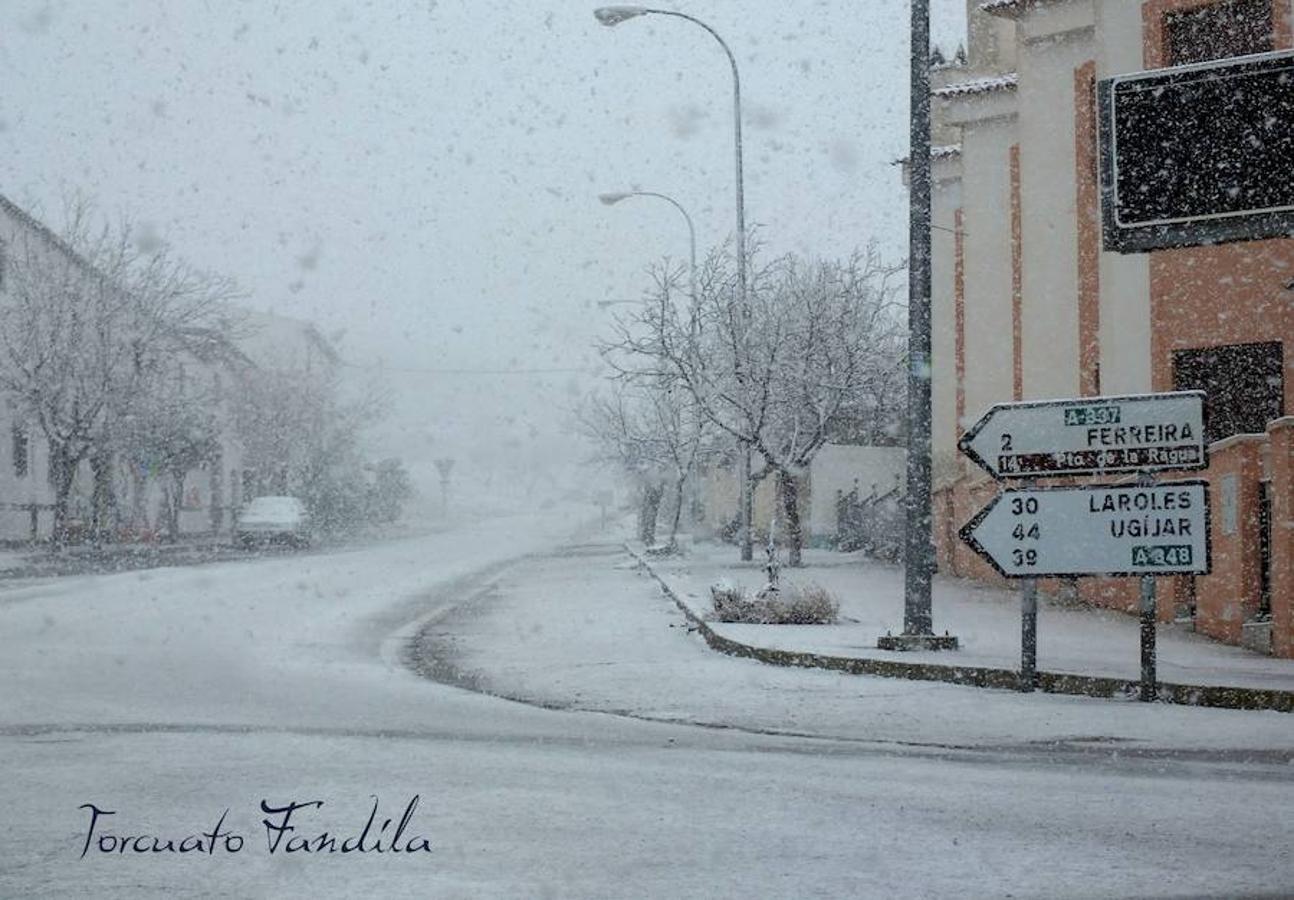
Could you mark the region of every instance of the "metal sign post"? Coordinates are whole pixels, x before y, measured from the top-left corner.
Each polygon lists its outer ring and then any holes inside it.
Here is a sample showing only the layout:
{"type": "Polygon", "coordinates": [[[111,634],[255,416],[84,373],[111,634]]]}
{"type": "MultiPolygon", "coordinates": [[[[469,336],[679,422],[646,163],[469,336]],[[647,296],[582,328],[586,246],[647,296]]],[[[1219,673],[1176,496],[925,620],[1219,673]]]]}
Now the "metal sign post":
{"type": "MultiPolygon", "coordinates": [[[[1034,692],[1036,684],[1037,639],[1037,578],[1026,578],[1023,582],[1021,596],[1021,655],[1020,690],[1024,692],[1034,692]]],[[[1031,488],[1036,486],[1036,479],[1031,479],[1026,482],[1026,486],[1031,488]]]]}
{"type": "MultiPolygon", "coordinates": [[[[1141,678],[1139,699],[1143,702],[1155,701],[1157,695],[1156,682],[1156,637],[1157,618],[1156,585],[1154,575],[1144,574],[1141,576],[1140,593],[1140,632],[1141,678]]],[[[1154,474],[1144,473],[1138,479],[1139,485],[1150,487],[1155,484],[1154,474]]]]}
{"type": "Polygon", "coordinates": [[[1024,581],[1021,597],[1022,612],[1021,617],[1021,657],[1020,690],[1024,692],[1034,692],[1036,685],[1037,637],[1037,579],[1029,578],[1024,581]]]}
{"type": "Polygon", "coordinates": [[[1154,576],[1142,575],[1141,582],[1140,627],[1141,676],[1139,699],[1144,702],[1154,701],[1157,695],[1156,682],[1156,621],[1157,617],[1156,586],[1154,576]]]}

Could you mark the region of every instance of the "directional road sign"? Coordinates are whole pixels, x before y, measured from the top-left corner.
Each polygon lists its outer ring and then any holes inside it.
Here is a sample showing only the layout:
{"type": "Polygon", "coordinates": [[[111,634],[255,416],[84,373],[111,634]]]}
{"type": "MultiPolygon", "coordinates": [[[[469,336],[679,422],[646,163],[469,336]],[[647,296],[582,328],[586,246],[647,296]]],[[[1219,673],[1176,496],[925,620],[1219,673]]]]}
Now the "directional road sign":
{"type": "Polygon", "coordinates": [[[1208,465],[1204,432],[1204,392],[1184,392],[1024,402],[994,405],[959,441],[959,448],[996,479],[1201,469],[1208,465]]]}
{"type": "Polygon", "coordinates": [[[960,530],[960,537],[1007,578],[1101,575],[1127,575],[1206,574],[1210,568],[1208,481],[1184,481],[1145,485],[1059,487],[1004,490],[960,530]]]}

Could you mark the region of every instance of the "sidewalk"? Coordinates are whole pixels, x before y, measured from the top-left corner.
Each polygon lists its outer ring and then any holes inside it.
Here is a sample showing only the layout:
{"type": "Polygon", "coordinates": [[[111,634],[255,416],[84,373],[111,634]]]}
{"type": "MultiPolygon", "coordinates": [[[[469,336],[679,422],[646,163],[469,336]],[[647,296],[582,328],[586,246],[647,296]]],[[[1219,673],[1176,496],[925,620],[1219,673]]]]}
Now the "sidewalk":
{"type": "MultiPolygon", "coordinates": [[[[1020,604],[1018,592],[984,586],[970,581],[936,577],[932,604],[936,632],[948,631],[960,638],[962,650],[950,652],[893,652],[876,649],[877,637],[903,628],[903,569],[853,554],[808,549],[803,569],[782,569],[782,585],[815,582],[830,590],[840,602],[840,624],[808,626],[731,624],[711,620],[710,585],[723,578],[742,585],[752,593],[763,585],[766,576],[760,563],[740,563],[734,546],[702,543],[686,547],[686,556],[645,560],[675,597],[719,637],[745,646],[785,652],[906,664],[920,663],[948,667],[1018,670],[1020,662],[1020,604]]],[[[1139,627],[1136,618],[1112,611],[1083,607],[1064,607],[1040,598],[1038,618],[1038,669],[1044,672],[1136,682],[1140,678],[1139,627]]],[[[1160,626],[1158,633],[1158,681],[1192,686],[1294,691],[1294,661],[1268,657],[1237,647],[1219,644],[1177,626],[1160,626]]],[[[641,556],[641,546],[629,545],[641,556]]]]}
{"type": "Polygon", "coordinates": [[[246,557],[249,553],[232,545],[228,537],[205,535],[185,535],[175,543],[117,543],[68,545],[56,550],[44,544],[21,549],[0,550],[0,580],[51,577],[125,571],[166,566],[190,565],[246,557]]]}

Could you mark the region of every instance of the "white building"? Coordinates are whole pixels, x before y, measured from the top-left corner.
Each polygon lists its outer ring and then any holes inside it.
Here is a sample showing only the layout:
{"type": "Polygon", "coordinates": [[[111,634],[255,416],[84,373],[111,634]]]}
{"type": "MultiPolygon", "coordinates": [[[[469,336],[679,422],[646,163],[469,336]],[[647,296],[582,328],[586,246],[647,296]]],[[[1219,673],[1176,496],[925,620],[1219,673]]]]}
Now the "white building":
{"type": "MultiPolygon", "coordinates": [[[[186,476],[180,504],[179,525],[183,533],[210,533],[228,529],[238,508],[248,494],[243,448],[234,425],[234,404],[247,381],[267,371],[327,375],[341,363],[332,345],[308,322],[230,307],[227,314],[235,324],[236,346],[218,333],[186,333],[164,363],[180,397],[201,405],[219,425],[218,451],[186,476]]],[[[38,423],[23,415],[15,398],[0,394],[0,542],[18,542],[48,538],[52,532],[54,496],[50,447],[38,423]]],[[[19,251],[26,267],[47,263],[51,272],[82,278],[102,277],[45,225],[0,194],[0,304],[6,301],[5,265],[19,251]]],[[[163,531],[164,473],[135,470],[118,458],[112,462],[112,521],[116,538],[151,539],[163,531]]],[[[94,482],[89,461],[82,461],[75,473],[68,509],[74,528],[82,527],[90,521],[94,482]]]]}

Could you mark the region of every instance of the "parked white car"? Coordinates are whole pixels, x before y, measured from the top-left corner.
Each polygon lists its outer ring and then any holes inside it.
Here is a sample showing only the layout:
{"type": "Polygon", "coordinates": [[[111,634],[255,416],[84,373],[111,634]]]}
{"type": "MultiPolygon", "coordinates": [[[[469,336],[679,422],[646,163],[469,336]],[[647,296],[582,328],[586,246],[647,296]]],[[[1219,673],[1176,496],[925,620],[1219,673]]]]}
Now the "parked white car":
{"type": "Polygon", "coordinates": [[[311,539],[309,516],[305,506],[299,498],[288,496],[263,496],[254,499],[245,506],[238,517],[234,531],[236,540],[245,545],[281,541],[300,546],[308,546],[311,539]]]}

